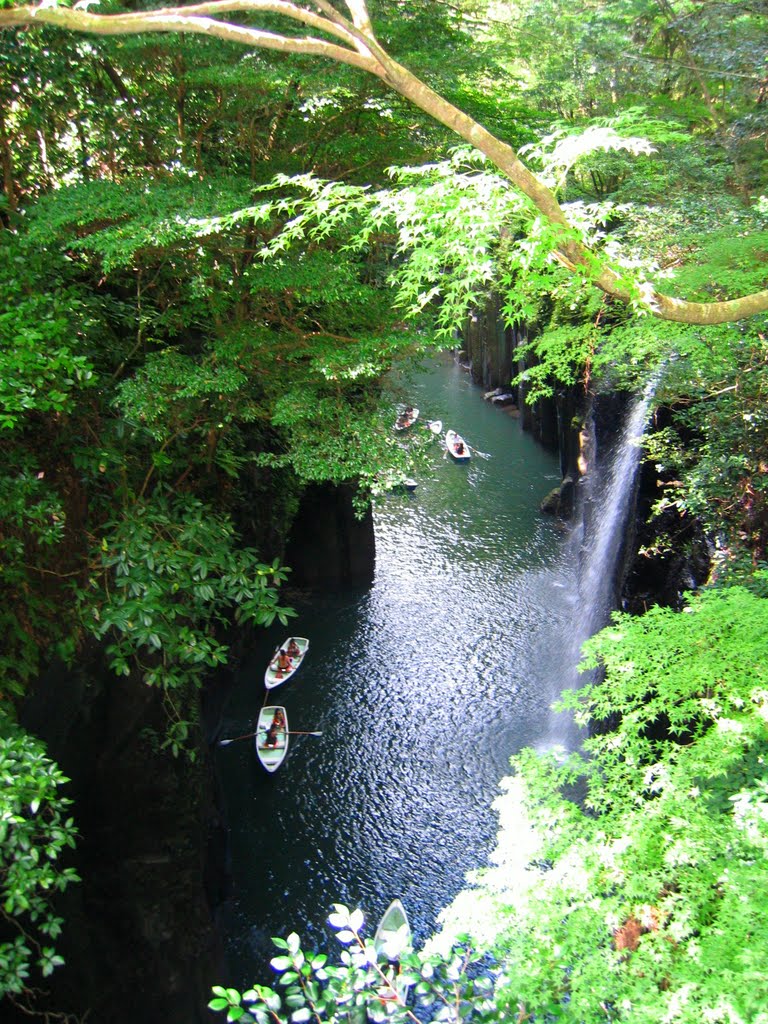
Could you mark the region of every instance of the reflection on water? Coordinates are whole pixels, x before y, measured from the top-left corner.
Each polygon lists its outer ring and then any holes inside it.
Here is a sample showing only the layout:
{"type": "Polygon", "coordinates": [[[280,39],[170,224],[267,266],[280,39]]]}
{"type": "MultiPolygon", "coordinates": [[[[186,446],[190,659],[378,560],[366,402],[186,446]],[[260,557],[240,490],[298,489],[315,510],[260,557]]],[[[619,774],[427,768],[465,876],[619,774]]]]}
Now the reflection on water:
{"type": "MultiPolygon", "coordinates": [[[[386,496],[376,508],[377,569],[373,586],[363,592],[326,593],[298,606],[294,631],[311,639],[309,654],[296,677],[272,695],[286,705],[291,729],[323,730],[322,738],[293,737],[287,760],[274,776],[267,776],[256,762],[248,740],[219,750],[218,759],[231,835],[233,894],[225,913],[232,984],[242,985],[269,978],[270,936],[297,930],[310,946],[328,947],[330,934],[325,922],[333,901],[359,906],[375,920],[395,895],[404,900],[418,945],[434,927],[437,915],[461,887],[466,871],[483,865],[495,839],[496,817],[491,805],[511,754],[526,746],[552,742],[550,704],[571,681],[572,667],[567,638],[573,578],[554,525],[537,511],[540,500],[560,480],[555,457],[539,449],[507,414],[486,404],[463,372],[452,365],[439,364],[418,377],[408,395],[426,419],[440,419],[488,457],[461,464],[448,460],[437,438],[416,492],[386,496]]],[[[284,630],[255,636],[251,660],[241,673],[227,709],[224,733],[235,736],[248,731],[264,698],[262,680],[265,663],[284,630]]]]}

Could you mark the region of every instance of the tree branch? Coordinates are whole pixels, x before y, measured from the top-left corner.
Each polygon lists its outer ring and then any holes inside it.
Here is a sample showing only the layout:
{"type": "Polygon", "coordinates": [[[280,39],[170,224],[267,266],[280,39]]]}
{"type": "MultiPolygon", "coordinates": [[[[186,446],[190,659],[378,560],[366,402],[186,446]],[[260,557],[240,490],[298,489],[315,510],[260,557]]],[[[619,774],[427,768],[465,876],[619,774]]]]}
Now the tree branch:
{"type": "MultiPolygon", "coordinates": [[[[214,36],[242,45],[289,53],[319,56],[362,69],[385,81],[391,88],[486,155],[531,201],[552,226],[562,229],[562,238],[554,254],[565,266],[586,269],[594,284],[606,293],[626,303],[637,299],[629,294],[616,271],[606,265],[594,273],[595,253],[573,237],[572,229],[554,194],[522,163],[513,148],[505,144],[391,58],[375,39],[364,0],[344,0],[353,20],[349,22],[328,0],[307,0],[311,8],[285,0],[209,0],[203,3],[128,14],[94,15],[82,10],[43,6],[0,9],[0,27],[51,25],[70,31],[106,35],[137,34],[152,32],[183,32],[214,36]],[[275,13],[343,41],[346,45],[310,36],[284,35],[223,21],[211,16],[239,12],[275,13]]],[[[651,290],[645,298],[647,311],[659,318],[689,324],[709,325],[735,321],[768,310],[768,289],[745,297],[722,302],[699,303],[676,299],[651,290]]]]}
{"type": "MultiPolygon", "coordinates": [[[[86,11],[55,7],[24,7],[0,10],[0,27],[49,25],[74,32],[109,36],[164,32],[188,33],[212,36],[243,45],[297,54],[321,56],[357,67],[375,74],[379,73],[373,61],[360,53],[328,41],[307,36],[288,36],[189,13],[194,7],[167,8],[153,11],[111,15],[95,15],[86,11]]],[[[309,24],[306,10],[289,3],[280,4],[277,0],[214,0],[196,7],[226,13],[236,10],[256,10],[286,14],[294,20],[309,24]]],[[[340,37],[340,27],[315,16],[318,23],[322,21],[322,29],[340,37]]]]}
{"type": "MultiPolygon", "coordinates": [[[[288,0],[209,0],[198,4],[185,5],[181,8],[169,8],[152,12],[153,14],[174,13],[180,11],[194,17],[212,14],[219,16],[223,14],[252,11],[279,14],[318,30],[332,34],[347,42],[351,41],[346,20],[339,16],[332,20],[327,16],[319,15],[288,0]]],[[[137,12],[136,16],[141,17],[143,12],[137,12]]]]}
{"type": "Polygon", "coordinates": [[[365,0],[346,0],[346,4],[351,13],[354,26],[366,35],[373,35],[373,31],[368,12],[366,7],[365,0]]]}

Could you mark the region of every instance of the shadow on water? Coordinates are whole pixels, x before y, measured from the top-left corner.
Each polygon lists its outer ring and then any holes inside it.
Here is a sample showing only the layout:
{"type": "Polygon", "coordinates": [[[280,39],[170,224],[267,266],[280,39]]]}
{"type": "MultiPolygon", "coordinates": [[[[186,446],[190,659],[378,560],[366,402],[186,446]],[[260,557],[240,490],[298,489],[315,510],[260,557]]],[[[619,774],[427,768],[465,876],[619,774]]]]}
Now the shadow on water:
{"type": "MultiPolygon", "coordinates": [[[[415,492],[386,496],[375,508],[377,564],[373,586],[363,591],[325,593],[300,603],[293,630],[312,639],[308,656],[295,678],[269,698],[285,705],[292,729],[323,730],[321,738],[293,737],[287,759],[274,777],[263,772],[247,739],[219,750],[218,762],[230,830],[233,895],[223,913],[232,985],[269,980],[270,936],[297,930],[308,947],[333,947],[326,921],[332,902],[361,906],[374,921],[395,895],[406,904],[418,946],[433,929],[438,914],[462,886],[467,871],[484,865],[494,842],[497,820],[491,805],[511,755],[523,747],[573,740],[562,722],[563,735],[553,737],[550,704],[572,680],[568,636],[575,590],[573,568],[554,525],[537,511],[541,499],[559,480],[557,461],[522,432],[516,419],[487,404],[458,367],[439,363],[416,378],[408,395],[425,419],[440,419],[490,458],[459,464],[449,461],[436,438],[415,492]]],[[[248,732],[265,697],[262,680],[266,661],[286,630],[277,628],[254,636],[252,655],[241,670],[226,711],[223,736],[248,732]]]]}

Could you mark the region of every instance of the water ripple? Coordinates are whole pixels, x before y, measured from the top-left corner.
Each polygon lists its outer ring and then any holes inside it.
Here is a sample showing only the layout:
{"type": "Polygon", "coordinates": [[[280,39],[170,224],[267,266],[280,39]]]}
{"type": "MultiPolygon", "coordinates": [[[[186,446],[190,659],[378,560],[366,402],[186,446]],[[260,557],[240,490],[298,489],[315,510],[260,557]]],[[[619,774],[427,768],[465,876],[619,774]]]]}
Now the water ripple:
{"type": "MultiPolygon", "coordinates": [[[[442,459],[437,445],[429,478],[414,494],[387,496],[376,508],[377,567],[373,586],[363,593],[325,594],[299,607],[297,631],[312,638],[307,662],[280,694],[293,729],[322,729],[322,738],[293,737],[287,761],[272,778],[259,771],[247,742],[222,749],[219,764],[232,840],[233,896],[223,914],[233,985],[264,979],[270,936],[295,929],[320,947],[330,943],[324,922],[333,901],[359,904],[375,918],[395,895],[404,900],[419,940],[433,928],[438,912],[462,886],[465,873],[486,863],[497,823],[491,804],[511,753],[549,738],[554,722],[549,706],[573,675],[567,638],[573,607],[573,576],[553,527],[537,511],[556,474],[555,460],[520,432],[518,423],[484,403],[459,371],[444,368],[417,382],[413,395],[426,416],[457,424],[472,445],[494,456],[461,466],[442,459]]],[[[253,660],[244,670],[227,712],[233,734],[246,732],[264,695],[257,681],[280,632],[254,638],[253,660]]]]}

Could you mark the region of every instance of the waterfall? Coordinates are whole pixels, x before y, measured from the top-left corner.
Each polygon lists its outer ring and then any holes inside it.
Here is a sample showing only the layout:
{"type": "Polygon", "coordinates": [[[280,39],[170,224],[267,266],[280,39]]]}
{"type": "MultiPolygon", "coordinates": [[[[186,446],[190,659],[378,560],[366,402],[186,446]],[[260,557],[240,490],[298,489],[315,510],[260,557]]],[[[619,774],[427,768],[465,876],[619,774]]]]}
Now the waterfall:
{"type": "MultiPolygon", "coordinates": [[[[642,394],[634,399],[627,410],[622,428],[610,452],[596,459],[594,436],[587,472],[582,479],[578,523],[572,535],[572,553],[577,566],[578,588],[571,606],[572,616],[569,634],[565,642],[562,690],[574,688],[587,681],[576,671],[583,642],[607,624],[611,611],[617,607],[621,582],[620,559],[624,551],[629,515],[634,503],[637,475],[642,453],[641,442],[648,416],[651,401],[660,376],[661,370],[650,381],[642,394]]],[[[573,749],[579,745],[578,730],[571,716],[552,711],[547,748],[573,749]]]]}
{"type": "Polygon", "coordinates": [[[579,644],[606,624],[611,611],[617,606],[621,581],[619,560],[626,536],[628,520],[636,489],[637,473],[642,454],[642,441],[651,401],[660,376],[658,372],[648,383],[643,393],[635,398],[627,411],[622,429],[609,458],[600,466],[595,459],[584,481],[585,490],[579,531],[579,621],[577,631],[579,644]]]}

